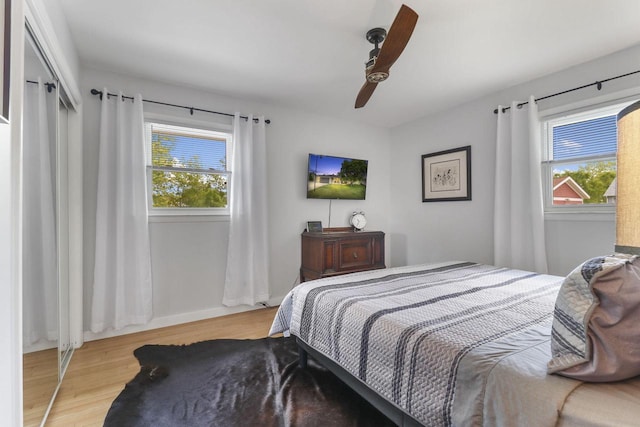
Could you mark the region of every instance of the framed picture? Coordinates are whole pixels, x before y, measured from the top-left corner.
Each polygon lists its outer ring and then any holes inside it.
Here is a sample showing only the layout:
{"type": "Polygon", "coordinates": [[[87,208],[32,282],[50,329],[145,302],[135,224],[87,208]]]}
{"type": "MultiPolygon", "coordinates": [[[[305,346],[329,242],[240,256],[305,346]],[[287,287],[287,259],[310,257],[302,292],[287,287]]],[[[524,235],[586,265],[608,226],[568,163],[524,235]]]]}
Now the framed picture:
{"type": "Polygon", "coordinates": [[[0,25],[3,25],[0,29],[0,59],[2,63],[0,66],[0,123],[8,123],[9,115],[10,70],[10,50],[11,18],[11,0],[0,0],[0,25]]]}
{"type": "Polygon", "coordinates": [[[422,155],[422,202],[471,200],[471,146],[467,146],[458,148],[422,155]]]}
{"type": "Polygon", "coordinates": [[[322,222],[320,221],[308,221],[307,224],[307,231],[310,232],[321,232],[323,231],[322,222]]]}

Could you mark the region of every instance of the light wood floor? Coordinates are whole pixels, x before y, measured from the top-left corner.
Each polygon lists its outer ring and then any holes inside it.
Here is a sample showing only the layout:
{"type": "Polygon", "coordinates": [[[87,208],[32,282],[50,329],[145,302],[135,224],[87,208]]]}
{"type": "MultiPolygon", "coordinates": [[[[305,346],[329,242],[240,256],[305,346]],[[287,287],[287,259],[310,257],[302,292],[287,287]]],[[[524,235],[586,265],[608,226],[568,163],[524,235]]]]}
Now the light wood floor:
{"type": "Polygon", "coordinates": [[[218,338],[259,338],[266,337],[277,308],[267,308],[180,325],[100,340],[88,342],[75,351],[55,402],[48,418],[47,427],[93,426],[102,426],[106,414],[112,402],[122,390],[125,384],[139,372],[139,365],[133,354],[133,350],[145,344],[184,344],[218,338]]]}

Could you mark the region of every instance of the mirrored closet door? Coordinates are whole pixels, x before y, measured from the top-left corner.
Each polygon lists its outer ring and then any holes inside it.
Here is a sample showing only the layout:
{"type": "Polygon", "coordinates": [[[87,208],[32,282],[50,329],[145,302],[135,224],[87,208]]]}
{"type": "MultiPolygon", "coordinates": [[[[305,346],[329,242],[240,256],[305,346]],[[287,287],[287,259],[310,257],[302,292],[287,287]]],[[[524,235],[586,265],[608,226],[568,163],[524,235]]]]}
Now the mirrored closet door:
{"type": "Polygon", "coordinates": [[[38,426],[43,424],[72,353],[69,336],[69,225],[67,159],[68,109],[64,94],[57,79],[37,43],[27,27],[25,45],[25,66],[23,132],[23,295],[23,335],[24,371],[23,376],[24,426],[38,426]]]}

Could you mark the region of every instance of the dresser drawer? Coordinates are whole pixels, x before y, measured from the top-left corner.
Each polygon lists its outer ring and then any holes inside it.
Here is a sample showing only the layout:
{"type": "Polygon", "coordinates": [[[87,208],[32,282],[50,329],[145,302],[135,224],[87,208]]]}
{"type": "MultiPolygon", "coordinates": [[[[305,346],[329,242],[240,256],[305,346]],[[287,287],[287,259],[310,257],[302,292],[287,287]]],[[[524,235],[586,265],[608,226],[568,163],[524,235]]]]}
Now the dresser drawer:
{"type": "Polygon", "coordinates": [[[372,243],[371,239],[358,239],[356,240],[348,240],[338,242],[338,262],[335,270],[339,271],[357,269],[373,265],[372,248],[372,243]]]}

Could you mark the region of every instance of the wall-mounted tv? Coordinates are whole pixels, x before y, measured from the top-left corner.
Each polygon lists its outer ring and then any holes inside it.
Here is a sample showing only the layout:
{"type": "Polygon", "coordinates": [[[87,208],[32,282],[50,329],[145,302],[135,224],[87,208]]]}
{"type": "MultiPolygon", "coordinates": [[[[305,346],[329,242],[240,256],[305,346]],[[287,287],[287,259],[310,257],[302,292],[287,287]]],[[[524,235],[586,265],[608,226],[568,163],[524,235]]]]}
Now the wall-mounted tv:
{"type": "Polygon", "coordinates": [[[315,154],[309,154],[308,163],[307,186],[307,198],[320,199],[333,199],[364,200],[366,193],[367,172],[368,168],[368,161],[364,160],[315,154]]]}

